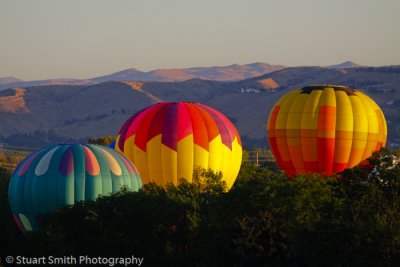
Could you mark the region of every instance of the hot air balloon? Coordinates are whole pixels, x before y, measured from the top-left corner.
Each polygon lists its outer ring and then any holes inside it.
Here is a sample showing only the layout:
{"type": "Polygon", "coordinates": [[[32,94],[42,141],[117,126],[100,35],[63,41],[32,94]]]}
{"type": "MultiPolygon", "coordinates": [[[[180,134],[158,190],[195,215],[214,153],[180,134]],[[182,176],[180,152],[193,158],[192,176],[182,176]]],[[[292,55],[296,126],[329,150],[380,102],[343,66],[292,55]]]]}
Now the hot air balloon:
{"type": "Polygon", "coordinates": [[[191,182],[193,177],[193,172],[196,168],[209,169],[217,172],[221,171],[228,188],[232,187],[240,168],[242,157],[242,149],[240,137],[236,129],[224,115],[212,108],[199,103],[178,102],[178,103],[165,102],[153,105],[138,112],[127,120],[120,130],[116,140],[116,150],[124,153],[138,168],[144,183],[153,182],[163,186],[169,183],[177,184],[180,178],[184,178],[191,182]]]}
{"type": "Polygon", "coordinates": [[[40,149],[30,154],[18,165],[11,178],[8,191],[11,210],[16,222],[23,233],[38,229],[41,219],[41,215],[64,205],[70,205],[80,201],[94,200],[100,195],[107,195],[119,191],[123,186],[132,191],[138,191],[142,185],[141,178],[133,164],[123,155],[110,148],[98,145],[51,145],[40,149]]]}
{"type": "Polygon", "coordinates": [[[267,124],[269,145],[278,165],[291,177],[297,174],[310,173],[317,173],[328,176],[359,164],[363,160],[371,156],[372,152],[378,150],[386,144],[387,132],[386,122],[382,111],[374,101],[360,91],[343,86],[323,85],[314,85],[295,90],[285,95],[275,104],[270,113],[267,124]]]}

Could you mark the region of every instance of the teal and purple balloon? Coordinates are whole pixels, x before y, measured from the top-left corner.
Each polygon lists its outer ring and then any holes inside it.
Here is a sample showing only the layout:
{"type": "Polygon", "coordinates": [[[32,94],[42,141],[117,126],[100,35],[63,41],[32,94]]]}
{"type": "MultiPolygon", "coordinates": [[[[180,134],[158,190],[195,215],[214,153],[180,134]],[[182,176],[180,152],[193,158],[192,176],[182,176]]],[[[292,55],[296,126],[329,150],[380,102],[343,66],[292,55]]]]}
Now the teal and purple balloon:
{"type": "Polygon", "coordinates": [[[38,229],[43,214],[63,206],[70,205],[82,201],[94,200],[101,195],[108,195],[119,191],[123,188],[133,191],[138,191],[142,186],[141,178],[135,166],[122,154],[108,147],[97,145],[86,145],[75,144],[71,145],[49,145],[30,154],[18,165],[11,178],[8,191],[11,210],[16,222],[23,233],[38,229]]]}

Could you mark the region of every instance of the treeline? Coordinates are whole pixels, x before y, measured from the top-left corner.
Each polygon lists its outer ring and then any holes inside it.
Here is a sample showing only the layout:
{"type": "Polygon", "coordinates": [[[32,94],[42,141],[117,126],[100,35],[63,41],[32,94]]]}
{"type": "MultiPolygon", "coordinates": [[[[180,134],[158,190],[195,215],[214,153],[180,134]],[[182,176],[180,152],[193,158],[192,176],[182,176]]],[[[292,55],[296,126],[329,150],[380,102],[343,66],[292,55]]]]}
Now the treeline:
{"type": "Polygon", "coordinates": [[[266,167],[258,167],[248,164],[243,164],[236,185],[227,193],[220,175],[207,171],[200,171],[195,175],[196,179],[192,184],[183,181],[177,186],[160,187],[154,184],[145,185],[142,191],[135,193],[125,191],[108,197],[101,197],[96,201],[63,208],[47,215],[40,231],[31,233],[25,238],[18,231],[11,217],[6,197],[7,174],[3,172],[1,182],[1,211],[2,217],[0,251],[6,255],[51,255],[55,256],[82,255],[114,257],[119,256],[129,256],[144,257],[144,266],[364,266],[398,266],[400,259],[400,164],[396,164],[399,156],[394,152],[385,150],[362,166],[347,170],[336,177],[324,178],[317,175],[303,175],[290,180],[280,172],[266,167]]]}
{"type": "Polygon", "coordinates": [[[44,131],[36,130],[35,132],[31,133],[20,134],[16,134],[8,136],[4,136],[0,135],[0,143],[16,146],[34,148],[38,148],[49,144],[62,143],[85,143],[88,138],[77,139],[71,138],[67,138],[60,136],[53,130],[48,131],[44,131]]]}

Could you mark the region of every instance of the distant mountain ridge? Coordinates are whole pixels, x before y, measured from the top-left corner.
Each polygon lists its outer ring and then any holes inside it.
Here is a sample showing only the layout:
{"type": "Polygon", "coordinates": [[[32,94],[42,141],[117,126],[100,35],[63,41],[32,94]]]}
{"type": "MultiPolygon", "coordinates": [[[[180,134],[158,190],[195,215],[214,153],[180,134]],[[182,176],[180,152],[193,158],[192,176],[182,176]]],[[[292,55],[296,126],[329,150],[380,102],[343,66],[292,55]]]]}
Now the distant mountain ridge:
{"type": "Polygon", "coordinates": [[[368,67],[366,66],[357,64],[351,61],[346,61],[344,62],[339,64],[327,66],[327,68],[341,69],[346,68],[351,68],[368,67]]]}
{"type": "MultiPolygon", "coordinates": [[[[259,76],[279,70],[287,68],[286,66],[280,65],[273,65],[260,62],[242,65],[236,64],[225,66],[202,67],[182,68],[158,69],[146,72],[141,71],[134,68],[127,69],[110,74],[87,79],[55,79],[28,81],[23,81],[14,77],[8,77],[0,78],[0,90],[3,89],[17,87],[27,87],[45,85],[91,85],[109,81],[142,81],[175,82],[196,79],[222,81],[237,81],[259,76]]],[[[325,68],[346,68],[363,67],[350,61],[345,62],[337,65],[328,66],[325,68]]]]}
{"type": "Polygon", "coordinates": [[[11,84],[23,81],[12,76],[8,76],[10,77],[1,77],[0,80],[0,85],[7,84],[11,84]]]}
{"type": "Polygon", "coordinates": [[[91,85],[109,81],[153,81],[172,82],[183,81],[193,79],[228,81],[235,81],[258,76],[285,68],[285,66],[279,65],[272,65],[265,63],[258,62],[254,63],[241,65],[237,64],[226,66],[202,67],[184,68],[158,69],[147,72],[145,72],[132,68],[120,71],[110,74],[87,79],[54,79],[30,81],[24,81],[11,77],[0,78],[0,90],[3,89],[15,87],[25,87],[45,85],[91,85]]]}
{"type": "Polygon", "coordinates": [[[109,75],[97,77],[92,79],[91,80],[97,83],[111,80],[118,81],[122,80],[139,81],[156,81],[173,82],[194,79],[214,80],[225,81],[231,81],[240,80],[261,75],[285,68],[283,65],[272,65],[265,63],[253,63],[251,64],[242,65],[234,64],[229,66],[217,67],[219,66],[211,67],[200,67],[180,69],[176,68],[172,69],[158,69],[147,72],[143,72],[136,69],[129,69],[117,72],[109,75]]]}

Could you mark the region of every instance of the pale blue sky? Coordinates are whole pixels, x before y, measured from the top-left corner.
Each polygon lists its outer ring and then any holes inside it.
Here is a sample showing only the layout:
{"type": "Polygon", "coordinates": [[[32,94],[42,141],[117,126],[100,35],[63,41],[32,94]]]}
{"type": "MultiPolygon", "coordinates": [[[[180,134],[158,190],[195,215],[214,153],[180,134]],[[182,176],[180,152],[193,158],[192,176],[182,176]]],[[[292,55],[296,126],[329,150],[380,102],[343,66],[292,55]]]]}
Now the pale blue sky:
{"type": "Polygon", "coordinates": [[[134,67],[144,71],[161,68],[225,65],[261,62],[291,66],[308,65],[329,65],[351,60],[357,63],[376,66],[400,64],[400,0],[217,0],[120,0],[116,1],[92,0],[0,0],[0,77],[12,75],[21,79],[74,78],[88,78],[134,67]]]}

